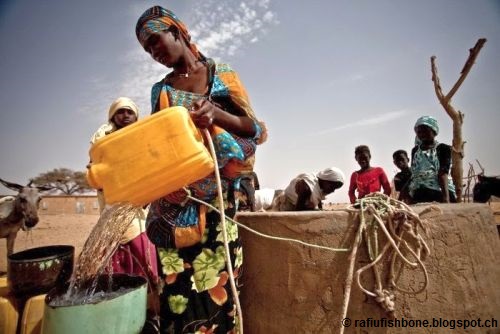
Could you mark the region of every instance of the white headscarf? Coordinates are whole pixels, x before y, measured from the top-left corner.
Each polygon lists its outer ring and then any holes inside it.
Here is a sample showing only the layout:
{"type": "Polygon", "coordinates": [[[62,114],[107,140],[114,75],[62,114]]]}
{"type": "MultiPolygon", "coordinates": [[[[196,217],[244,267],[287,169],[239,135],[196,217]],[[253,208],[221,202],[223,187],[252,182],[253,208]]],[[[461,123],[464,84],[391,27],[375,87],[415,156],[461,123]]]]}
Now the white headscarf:
{"type": "Polygon", "coordinates": [[[121,109],[128,109],[134,112],[137,119],[139,118],[139,110],[137,106],[130,98],[126,97],[119,97],[112,103],[109,109],[108,114],[108,123],[102,124],[94,134],[91,139],[91,143],[93,144],[99,139],[110,133],[114,132],[116,129],[116,125],[111,121],[117,111],[121,109]]]}
{"type": "Polygon", "coordinates": [[[339,168],[335,167],[330,167],[318,173],[317,176],[318,178],[323,180],[336,182],[340,182],[344,185],[345,176],[344,174],[339,168]]]}
{"type": "Polygon", "coordinates": [[[112,103],[109,109],[108,116],[108,121],[111,121],[116,112],[121,109],[128,109],[134,112],[135,115],[138,120],[139,116],[139,110],[137,106],[130,98],[126,97],[119,97],[112,103]]]}

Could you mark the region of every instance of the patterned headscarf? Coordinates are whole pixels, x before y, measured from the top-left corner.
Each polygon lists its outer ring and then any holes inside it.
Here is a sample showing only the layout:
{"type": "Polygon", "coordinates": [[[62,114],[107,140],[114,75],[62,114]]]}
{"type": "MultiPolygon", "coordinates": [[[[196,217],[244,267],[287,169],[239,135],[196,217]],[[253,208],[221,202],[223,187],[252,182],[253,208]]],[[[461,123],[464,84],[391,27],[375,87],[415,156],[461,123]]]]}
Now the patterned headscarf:
{"type": "Polygon", "coordinates": [[[437,136],[439,133],[439,127],[437,121],[434,117],[430,116],[421,116],[416,122],[414,127],[415,131],[417,127],[421,125],[424,125],[432,129],[435,133],[437,136]]]}
{"type": "Polygon", "coordinates": [[[188,46],[195,56],[198,59],[202,57],[195,44],[191,43],[191,37],[184,23],[171,11],[160,6],[155,6],[146,10],[139,19],[136,25],[136,35],[140,43],[144,48],[149,37],[153,34],[168,30],[171,26],[175,26],[179,31],[184,40],[187,42],[188,46]]]}

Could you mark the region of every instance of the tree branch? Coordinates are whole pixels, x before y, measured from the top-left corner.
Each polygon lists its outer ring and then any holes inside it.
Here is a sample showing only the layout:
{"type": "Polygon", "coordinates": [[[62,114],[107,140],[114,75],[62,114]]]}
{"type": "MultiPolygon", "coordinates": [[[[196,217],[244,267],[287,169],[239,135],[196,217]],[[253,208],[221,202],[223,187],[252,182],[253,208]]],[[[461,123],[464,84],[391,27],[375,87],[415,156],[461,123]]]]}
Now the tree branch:
{"type": "Polygon", "coordinates": [[[444,94],[443,94],[441,85],[440,84],[440,80],[437,71],[437,66],[435,61],[437,56],[433,56],[432,55],[431,60],[432,80],[434,84],[434,87],[436,95],[440,103],[444,108],[447,114],[453,119],[457,118],[458,114],[455,109],[451,106],[450,102],[444,94]]]}
{"type": "Polygon", "coordinates": [[[437,56],[433,56],[432,55],[431,60],[432,80],[434,84],[435,91],[439,101],[442,102],[444,99],[444,94],[442,93],[442,89],[440,83],[439,77],[437,73],[437,67],[435,63],[436,57],[437,56]]]}
{"type": "Polygon", "coordinates": [[[488,39],[482,38],[477,41],[475,46],[471,49],[469,49],[469,56],[461,72],[461,75],[453,87],[450,91],[446,96],[446,101],[450,101],[453,96],[459,88],[467,76],[473,65],[481,49],[484,45],[488,39]]]}

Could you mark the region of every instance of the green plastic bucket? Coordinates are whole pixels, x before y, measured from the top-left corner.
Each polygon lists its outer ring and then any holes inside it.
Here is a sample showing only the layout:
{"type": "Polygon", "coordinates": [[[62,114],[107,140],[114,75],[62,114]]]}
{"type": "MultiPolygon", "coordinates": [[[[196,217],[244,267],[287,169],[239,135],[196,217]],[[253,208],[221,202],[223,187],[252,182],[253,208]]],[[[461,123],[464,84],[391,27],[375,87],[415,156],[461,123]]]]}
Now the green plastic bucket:
{"type": "Polygon", "coordinates": [[[42,329],[42,334],[81,334],[85,333],[92,334],[102,333],[111,334],[133,334],[140,333],[145,322],[147,302],[147,282],[144,277],[121,274],[99,276],[94,296],[101,296],[92,302],[79,300],[67,300],[61,305],[60,298],[65,294],[67,289],[52,289],[46,297],[42,329]],[[75,305],[66,305],[71,302],[75,305]]]}

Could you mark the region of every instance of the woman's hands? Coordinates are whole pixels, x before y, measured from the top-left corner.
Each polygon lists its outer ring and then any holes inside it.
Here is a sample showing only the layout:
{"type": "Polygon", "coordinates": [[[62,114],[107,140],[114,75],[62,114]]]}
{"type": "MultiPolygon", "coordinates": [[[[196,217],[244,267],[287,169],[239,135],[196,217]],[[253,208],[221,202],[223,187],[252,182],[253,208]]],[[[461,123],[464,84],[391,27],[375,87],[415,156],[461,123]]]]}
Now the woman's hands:
{"type": "Polygon", "coordinates": [[[203,129],[208,127],[214,123],[216,115],[218,108],[212,103],[206,99],[202,98],[197,100],[193,103],[190,111],[190,115],[193,121],[198,128],[203,129]]]}
{"type": "Polygon", "coordinates": [[[210,101],[205,98],[201,98],[193,103],[190,109],[190,115],[193,121],[198,128],[203,129],[215,124],[227,131],[238,136],[245,137],[254,137],[256,133],[256,130],[254,122],[250,117],[231,113],[219,106],[217,102],[210,101]]]}

